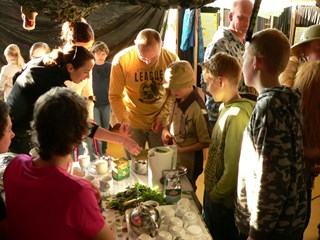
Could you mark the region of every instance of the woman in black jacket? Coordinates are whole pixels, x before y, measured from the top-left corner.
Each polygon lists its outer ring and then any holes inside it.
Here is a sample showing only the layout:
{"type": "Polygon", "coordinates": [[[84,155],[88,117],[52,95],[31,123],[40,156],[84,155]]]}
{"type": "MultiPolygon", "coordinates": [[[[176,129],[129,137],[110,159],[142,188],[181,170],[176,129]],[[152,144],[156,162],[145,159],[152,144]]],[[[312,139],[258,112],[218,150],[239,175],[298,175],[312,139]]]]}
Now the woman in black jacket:
{"type": "MultiPolygon", "coordinates": [[[[29,62],[24,70],[16,77],[16,81],[10,94],[7,101],[9,106],[13,124],[13,130],[16,135],[11,144],[10,151],[17,153],[28,153],[32,147],[29,133],[30,129],[30,123],[32,120],[34,104],[39,97],[54,87],[65,86],[65,81],[70,80],[75,83],[79,83],[84,79],[88,78],[94,64],[94,58],[90,51],[83,47],[79,46],[73,46],[66,51],[58,50],[54,50],[48,55],[43,58],[36,59],[29,62]]],[[[94,124],[91,124],[91,129],[88,136],[96,138],[97,140],[114,142],[123,144],[131,153],[136,154],[140,153],[140,147],[128,137],[113,133],[101,128],[94,124]]],[[[77,119],[73,120],[77,125],[77,119]]]]}

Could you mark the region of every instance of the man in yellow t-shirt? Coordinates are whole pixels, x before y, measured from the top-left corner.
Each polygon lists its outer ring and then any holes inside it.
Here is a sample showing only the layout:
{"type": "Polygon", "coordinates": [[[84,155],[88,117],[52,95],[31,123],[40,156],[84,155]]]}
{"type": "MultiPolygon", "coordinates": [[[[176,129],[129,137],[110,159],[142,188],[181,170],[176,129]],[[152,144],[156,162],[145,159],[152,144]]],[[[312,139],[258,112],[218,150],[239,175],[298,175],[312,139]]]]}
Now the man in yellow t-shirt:
{"type": "Polygon", "coordinates": [[[140,31],[135,40],[135,45],[127,48],[119,52],[114,58],[112,64],[109,93],[109,98],[112,109],[120,125],[120,132],[126,134],[131,134],[131,138],[135,140],[140,146],[144,148],[147,141],[149,148],[163,145],[161,138],[162,127],[168,122],[168,116],[172,106],[172,100],[168,90],[163,87],[164,72],[170,63],[179,59],[177,55],[162,47],[162,41],[160,35],[156,30],[150,29],[145,29],[140,31]]]}

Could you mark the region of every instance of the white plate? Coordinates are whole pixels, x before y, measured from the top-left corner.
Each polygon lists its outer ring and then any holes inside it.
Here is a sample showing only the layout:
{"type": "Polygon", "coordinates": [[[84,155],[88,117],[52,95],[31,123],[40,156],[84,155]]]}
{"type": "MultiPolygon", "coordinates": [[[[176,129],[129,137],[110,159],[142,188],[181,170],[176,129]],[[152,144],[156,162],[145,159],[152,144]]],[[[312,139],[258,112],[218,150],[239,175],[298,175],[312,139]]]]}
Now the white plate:
{"type": "MultiPolygon", "coordinates": [[[[192,202],[190,210],[196,213],[198,217],[198,225],[201,227],[203,234],[207,236],[209,238],[207,239],[212,239],[211,235],[209,234],[207,229],[198,211],[193,202],[192,202]]],[[[125,216],[128,232],[128,234],[129,240],[135,240],[139,237],[136,233],[135,234],[131,228],[129,221],[130,213],[131,215],[132,207],[131,209],[127,209],[125,212],[125,216]]],[[[175,210],[177,206],[178,205],[164,205],[156,207],[159,212],[161,218],[161,212],[162,208],[169,206],[170,206],[175,210]]],[[[162,229],[160,224],[160,230],[162,229]]],[[[151,239],[157,239],[155,238],[157,237],[153,238],[151,239]]]]}

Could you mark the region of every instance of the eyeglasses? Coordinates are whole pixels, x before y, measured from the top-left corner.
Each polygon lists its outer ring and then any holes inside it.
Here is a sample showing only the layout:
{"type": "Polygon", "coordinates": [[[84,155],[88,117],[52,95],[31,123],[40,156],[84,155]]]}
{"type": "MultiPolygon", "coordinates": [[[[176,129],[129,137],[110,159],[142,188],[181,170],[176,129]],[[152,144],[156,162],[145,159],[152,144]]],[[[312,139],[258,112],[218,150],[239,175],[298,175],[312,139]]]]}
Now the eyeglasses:
{"type": "Polygon", "coordinates": [[[159,55],[157,55],[151,58],[148,58],[144,56],[139,52],[141,51],[138,51],[138,56],[141,61],[147,64],[154,64],[159,59],[159,55]]]}

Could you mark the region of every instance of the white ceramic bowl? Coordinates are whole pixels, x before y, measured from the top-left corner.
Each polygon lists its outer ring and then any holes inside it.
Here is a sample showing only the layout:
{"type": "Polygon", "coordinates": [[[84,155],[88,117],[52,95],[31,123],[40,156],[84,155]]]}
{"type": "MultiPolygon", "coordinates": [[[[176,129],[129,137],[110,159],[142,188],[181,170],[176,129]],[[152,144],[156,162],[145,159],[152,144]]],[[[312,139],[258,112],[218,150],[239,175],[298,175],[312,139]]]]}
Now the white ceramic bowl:
{"type": "Polygon", "coordinates": [[[185,213],[191,210],[190,209],[190,208],[184,205],[180,205],[178,206],[177,207],[175,213],[176,216],[180,218],[182,218],[185,213]]]}
{"type": "Polygon", "coordinates": [[[152,237],[146,234],[142,234],[136,239],[139,240],[152,240],[152,237]]]}
{"type": "Polygon", "coordinates": [[[172,227],[171,227],[169,231],[171,235],[172,235],[174,239],[179,238],[179,239],[181,238],[182,240],[185,234],[185,230],[181,227],[175,226],[172,227]]]}
{"type": "Polygon", "coordinates": [[[181,198],[177,203],[177,206],[181,206],[181,205],[185,206],[189,208],[191,207],[191,203],[189,199],[185,198],[181,198]]]}
{"type": "Polygon", "coordinates": [[[196,224],[198,221],[198,217],[196,213],[191,211],[187,212],[186,212],[182,218],[182,220],[184,224],[184,228],[186,228],[190,225],[196,224]]]}
{"type": "Polygon", "coordinates": [[[198,240],[202,239],[203,233],[201,227],[198,225],[191,225],[186,228],[186,230],[187,234],[191,235],[193,239],[198,240]]]}
{"type": "Polygon", "coordinates": [[[169,232],[165,231],[160,231],[157,236],[156,239],[157,240],[171,240],[173,239],[171,234],[169,232]]]}
{"type": "Polygon", "coordinates": [[[169,225],[170,227],[173,226],[183,227],[183,222],[180,218],[176,217],[172,217],[169,222],[169,225]]]}
{"type": "Polygon", "coordinates": [[[170,219],[175,216],[175,210],[170,206],[164,206],[161,210],[160,214],[161,216],[162,221],[165,223],[169,223],[170,219]]]}

